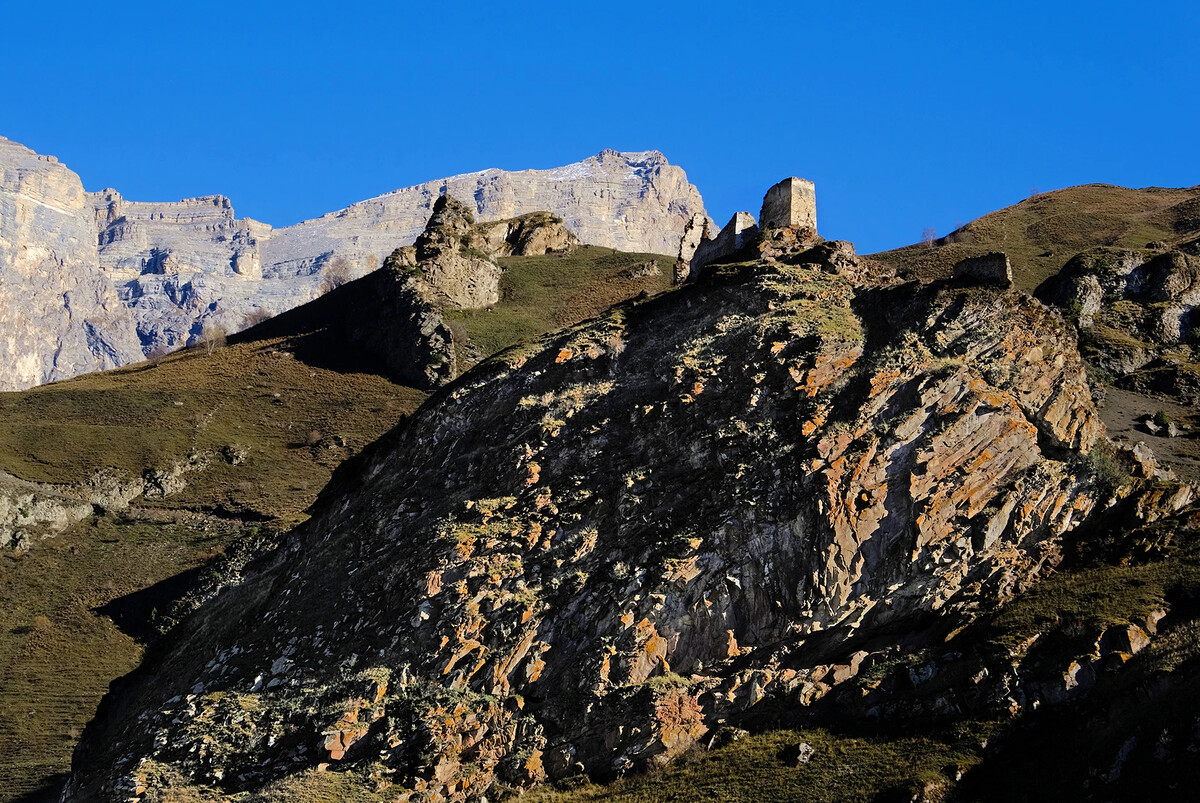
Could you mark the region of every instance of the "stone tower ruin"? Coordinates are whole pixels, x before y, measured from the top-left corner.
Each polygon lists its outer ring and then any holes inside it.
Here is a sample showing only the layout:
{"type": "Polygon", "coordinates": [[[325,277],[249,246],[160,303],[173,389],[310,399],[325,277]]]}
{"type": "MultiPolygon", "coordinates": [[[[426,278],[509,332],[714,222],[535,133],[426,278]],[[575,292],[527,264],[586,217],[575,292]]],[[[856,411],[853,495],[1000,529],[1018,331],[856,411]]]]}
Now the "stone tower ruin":
{"type": "Polygon", "coordinates": [[[789,177],[772,186],[764,196],[758,223],[761,229],[806,228],[816,232],[816,211],[815,186],[813,182],[797,177],[789,177]]]}
{"type": "Polygon", "coordinates": [[[758,224],[749,212],[737,212],[726,226],[715,232],[708,219],[700,215],[694,216],[686,228],[680,246],[674,276],[676,284],[695,280],[705,266],[731,256],[770,233],[790,237],[792,241],[814,243],[817,237],[815,187],[813,182],[797,177],[789,177],[772,186],[764,196],[758,224]]]}

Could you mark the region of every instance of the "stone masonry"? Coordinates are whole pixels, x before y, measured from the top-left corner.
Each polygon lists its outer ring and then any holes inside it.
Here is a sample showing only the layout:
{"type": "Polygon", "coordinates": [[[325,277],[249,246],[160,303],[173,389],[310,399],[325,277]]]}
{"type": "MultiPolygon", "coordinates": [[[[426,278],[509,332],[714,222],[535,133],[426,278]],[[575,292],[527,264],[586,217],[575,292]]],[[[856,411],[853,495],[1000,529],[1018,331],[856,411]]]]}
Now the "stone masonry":
{"type": "Polygon", "coordinates": [[[798,238],[803,232],[803,239],[816,241],[816,212],[815,189],[813,182],[795,177],[789,177],[772,186],[764,196],[758,226],[749,212],[737,212],[726,226],[713,237],[705,226],[702,238],[697,242],[698,218],[694,218],[685,230],[680,246],[679,257],[675,272],[676,283],[695,280],[704,267],[734,254],[761,238],[763,232],[792,232],[798,238]],[[690,254],[690,263],[683,264],[690,254]]]}
{"type": "Polygon", "coordinates": [[[737,212],[713,239],[706,239],[701,241],[695,251],[687,279],[694,281],[702,267],[734,254],[757,239],[759,230],[752,215],[747,212],[737,212]]]}
{"type": "Polygon", "coordinates": [[[761,229],[766,230],[788,228],[807,228],[816,231],[816,212],[815,185],[809,180],[790,176],[769,189],[764,197],[759,218],[761,229]]]}

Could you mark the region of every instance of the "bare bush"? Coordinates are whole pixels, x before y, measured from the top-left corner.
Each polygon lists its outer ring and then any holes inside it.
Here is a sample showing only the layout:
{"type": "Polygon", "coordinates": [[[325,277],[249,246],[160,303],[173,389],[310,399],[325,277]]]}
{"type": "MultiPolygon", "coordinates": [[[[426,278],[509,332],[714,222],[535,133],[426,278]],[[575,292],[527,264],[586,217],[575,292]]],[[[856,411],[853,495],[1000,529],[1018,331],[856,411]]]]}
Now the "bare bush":
{"type": "Polygon", "coordinates": [[[215,322],[209,322],[204,325],[201,334],[200,342],[210,356],[217,348],[222,348],[226,345],[227,333],[225,328],[221,325],[215,322]]]}
{"type": "Polygon", "coordinates": [[[352,263],[344,257],[339,256],[331,259],[323,271],[324,276],[321,286],[321,293],[325,294],[342,286],[354,278],[354,271],[352,263]]]}
{"type": "Polygon", "coordinates": [[[242,330],[249,329],[262,323],[272,318],[272,314],[263,308],[257,308],[247,313],[242,320],[242,330]]]}

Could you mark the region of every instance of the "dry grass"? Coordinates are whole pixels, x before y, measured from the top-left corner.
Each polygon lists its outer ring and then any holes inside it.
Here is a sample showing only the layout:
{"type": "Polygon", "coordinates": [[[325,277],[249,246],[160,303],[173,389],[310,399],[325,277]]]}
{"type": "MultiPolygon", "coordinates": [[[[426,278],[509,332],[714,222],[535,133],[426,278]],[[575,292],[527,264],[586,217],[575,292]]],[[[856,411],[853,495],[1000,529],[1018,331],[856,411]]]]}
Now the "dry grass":
{"type": "Polygon", "coordinates": [[[192,350],[109,372],[92,374],[18,393],[0,394],[0,469],[35,482],[76,483],[109,466],[128,476],[138,476],[147,467],[165,468],[194,451],[245,449],[247,457],[239,466],[216,460],[210,468],[191,476],[189,488],[170,501],[171,506],[224,511],[287,519],[295,517],[311,502],[338,463],[381,435],[418,406],[425,395],[369,374],[340,373],[306,365],[280,349],[274,340],[228,346],[211,352],[192,350]],[[335,436],[346,445],[335,447],[335,436]]]}
{"type": "Polygon", "coordinates": [[[505,270],[501,278],[501,303],[488,310],[454,310],[443,316],[452,327],[461,327],[481,356],[492,354],[508,346],[595,316],[614,304],[643,292],[658,293],[670,287],[674,259],[663,255],[625,253],[587,245],[571,254],[505,258],[499,261],[505,270]],[[622,275],[625,271],[652,260],[656,262],[661,275],[632,278],[622,275]]]}
{"type": "Polygon", "coordinates": [[[933,247],[920,244],[871,255],[875,259],[925,279],[945,278],[958,260],[995,250],[1007,252],[1012,262],[1015,282],[1019,288],[1031,290],[1056,272],[1076,253],[1101,245],[1139,249],[1154,241],[1175,242],[1200,232],[1200,187],[1185,189],[1130,189],[1108,185],[1092,184],[1039,194],[1019,203],[988,214],[935,242],[933,247]]]}

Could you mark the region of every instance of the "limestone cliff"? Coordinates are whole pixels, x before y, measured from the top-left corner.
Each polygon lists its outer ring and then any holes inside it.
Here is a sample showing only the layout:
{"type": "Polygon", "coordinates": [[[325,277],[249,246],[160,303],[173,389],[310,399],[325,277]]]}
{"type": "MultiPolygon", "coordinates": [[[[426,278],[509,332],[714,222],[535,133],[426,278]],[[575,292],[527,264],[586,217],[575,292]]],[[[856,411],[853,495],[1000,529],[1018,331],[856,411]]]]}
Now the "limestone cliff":
{"type": "Polygon", "coordinates": [[[812,707],[836,684],[893,654],[878,646],[913,620],[968,621],[1025,586],[1060,559],[1062,538],[1105,499],[1085,458],[1103,435],[1071,332],[1041,304],[1012,291],[867,280],[848,243],[779,250],[772,260],[712,268],[697,281],[657,298],[626,303],[598,319],[499,354],[438,393],[406,423],[345,469],[279,551],[260,558],[246,582],[205,606],[111,693],[81,745],[66,796],[73,799],[160,799],[166,788],[200,785],[228,796],[313,768],[343,770],[398,799],[473,799],[586,770],[599,778],[668,760],[722,722],[734,722],[771,700],[812,707]]]}
{"type": "Polygon", "coordinates": [[[92,211],[78,176],[49,156],[43,156],[0,137],[0,390],[15,390],[85,372],[118,366],[141,358],[141,351],[132,320],[108,278],[96,270],[98,258],[92,211]]]}
{"type": "MultiPolygon", "coordinates": [[[[201,340],[205,327],[230,333],[311,300],[335,286],[377,269],[396,247],[412,244],[425,226],[436,200],[446,193],[470,200],[472,214],[480,221],[507,223],[539,211],[556,214],[566,228],[543,242],[518,242],[517,249],[564,250],[576,241],[631,251],[674,253],[686,221],[704,205],[683,171],[656,152],[624,153],[609,151],[561,169],[516,171],[489,170],[447,178],[399,190],[293,226],[278,228],[236,215],[231,200],[221,195],[166,203],[129,202],[115,188],[85,194],[78,176],[54,160],[4,140],[0,146],[0,166],[5,178],[0,220],[0,278],[0,318],[6,338],[0,342],[0,388],[17,388],[127,363],[201,340]]],[[[489,235],[500,240],[525,237],[518,228],[489,235]]],[[[539,237],[548,237],[550,229],[538,226],[539,237]]]]}

